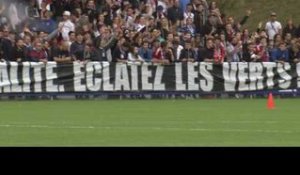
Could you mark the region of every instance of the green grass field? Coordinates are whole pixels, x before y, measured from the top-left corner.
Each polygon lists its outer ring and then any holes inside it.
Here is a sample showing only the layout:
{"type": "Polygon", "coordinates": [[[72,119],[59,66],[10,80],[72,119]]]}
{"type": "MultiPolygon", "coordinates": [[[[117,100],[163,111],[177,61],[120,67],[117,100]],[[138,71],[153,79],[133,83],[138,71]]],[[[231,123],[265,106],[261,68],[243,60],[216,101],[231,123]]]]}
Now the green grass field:
{"type": "Polygon", "coordinates": [[[0,101],[0,146],[7,146],[300,146],[300,120],[299,109],[300,99],[276,99],[276,109],[270,111],[266,109],[266,99],[254,100],[245,100],[120,100],[71,101],[73,100],[49,101],[0,101]]]}

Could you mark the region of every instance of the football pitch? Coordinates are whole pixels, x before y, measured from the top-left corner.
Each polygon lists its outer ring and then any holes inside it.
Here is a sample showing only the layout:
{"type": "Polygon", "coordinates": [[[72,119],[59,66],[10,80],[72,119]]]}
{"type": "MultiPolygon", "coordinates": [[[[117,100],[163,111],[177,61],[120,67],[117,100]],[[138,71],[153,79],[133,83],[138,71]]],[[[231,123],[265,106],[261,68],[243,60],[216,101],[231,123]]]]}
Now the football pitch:
{"type": "Polygon", "coordinates": [[[217,146],[300,146],[300,99],[275,99],[276,109],[272,110],[266,110],[266,99],[239,99],[207,100],[198,100],[74,100],[40,101],[0,101],[0,146],[123,146],[217,146]]]}

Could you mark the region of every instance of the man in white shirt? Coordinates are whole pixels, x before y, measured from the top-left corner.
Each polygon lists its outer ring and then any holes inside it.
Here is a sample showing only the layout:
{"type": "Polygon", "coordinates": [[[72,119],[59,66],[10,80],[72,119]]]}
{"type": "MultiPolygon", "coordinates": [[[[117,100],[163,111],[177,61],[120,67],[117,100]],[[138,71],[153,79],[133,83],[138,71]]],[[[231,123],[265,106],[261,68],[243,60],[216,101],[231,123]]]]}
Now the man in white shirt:
{"type": "Polygon", "coordinates": [[[277,34],[281,34],[282,32],[282,26],[280,22],[276,20],[277,18],[277,17],[276,13],[272,12],[274,13],[271,13],[271,18],[269,22],[267,22],[265,28],[269,37],[269,40],[274,40],[274,36],[277,34]]]}
{"type": "Polygon", "coordinates": [[[162,6],[163,8],[163,13],[166,13],[168,7],[167,6],[166,2],[165,1],[167,0],[158,0],[157,5],[158,6],[162,6]]]}
{"type": "Polygon", "coordinates": [[[65,41],[69,41],[69,34],[71,31],[75,32],[75,26],[73,22],[72,23],[70,19],[71,13],[69,11],[65,11],[63,14],[63,21],[59,23],[58,28],[59,28],[59,32],[61,32],[63,40],[65,41]]]}
{"type": "Polygon", "coordinates": [[[184,48],[181,44],[180,46],[180,42],[178,40],[174,40],[173,43],[173,49],[172,49],[175,59],[175,61],[180,61],[180,58],[181,52],[184,48]]]}

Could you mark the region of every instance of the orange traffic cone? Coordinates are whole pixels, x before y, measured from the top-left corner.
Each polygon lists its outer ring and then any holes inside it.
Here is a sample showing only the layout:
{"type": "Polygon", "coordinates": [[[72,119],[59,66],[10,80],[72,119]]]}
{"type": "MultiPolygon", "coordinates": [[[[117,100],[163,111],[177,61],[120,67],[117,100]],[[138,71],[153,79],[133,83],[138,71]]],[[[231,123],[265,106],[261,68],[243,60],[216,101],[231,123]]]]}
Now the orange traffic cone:
{"type": "Polygon", "coordinates": [[[270,111],[271,110],[275,109],[275,105],[274,100],[272,93],[269,93],[268,98],[267,107],[270,111]]]}

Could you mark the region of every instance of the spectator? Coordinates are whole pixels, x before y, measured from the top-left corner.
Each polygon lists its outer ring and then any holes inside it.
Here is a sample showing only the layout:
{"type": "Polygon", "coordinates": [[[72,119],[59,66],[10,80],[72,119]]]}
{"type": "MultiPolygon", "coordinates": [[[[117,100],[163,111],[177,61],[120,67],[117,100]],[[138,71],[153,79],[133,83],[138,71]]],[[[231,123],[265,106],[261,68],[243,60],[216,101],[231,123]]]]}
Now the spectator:
{"type": "Polygon", "coordinates": [[[280,47],[275,50],[277,51],[274,51],[272,56],[270,57],[272,58],[271,61],[279,63],[289,62],[289,52],[286,46],[286,43],[282,42],[281,42],[279,46],[280,47]]]}
{"type": "Polygon", "coordinates": [[[168,18],[171,24],[177,26],[179,26],[181,20],[182,22],[183,18],[183,11],[181,11],[180,7],[179,0],[175,0],[173,5],[169,8],[168,7],[167,15],[168,13],[168,18]]]}
{"type": "Polygon", "coordinates": [[[128,52],[130,45],[128,42],[119,41],[119,42],[113,53],[113,62],[127,63],[128,59],[128,52]]]}
{"type": "Polygon", "coordinates": [[[3,36],[1,42],[2,57],[3,56],[1,59],[3,61],[8,61],[12,59],[13,44],[12,39],[10,36],[10,31],[8,27],[6,25],[3,29],[3,36]]]}
{"type": "Polygon", "coordinates": [[[232,24],[231,23],[227,23],[229,24],[226,24],[225,31],[225,36],[227,41],[231,42],[234,37],[235,37],[237,33],[236,32],[233,28],[232,24]]]}
{"type": "Polygon", "coordinates": [[[230,62],[238,62],[242,60],[242,54],[243,46],[242,41],[238,40],[236,37],[232,39],[232,42],[228,42],[227,45],[227,61],[230,62]]]}
{"type": "Polygon", "coordinates": [[[113,60],[111,51],[113,47],[113,46],[116,42],[116,38],[115,37],[106,26],[102,26],[100,30],[100,37],[99,35],[96,39],[96,44],[97,60],[107,61],[111,61],[113,60]]]}
{"type": "Polygon", "coordinates": [[[50,34],[51,33],[57,28],[57,25],[55,21],[51,18],[52,14],[50,11],[47,11],[46,13],[45,11],[44,18],[39,21],[37,25],[37,30],[40,31],[50,34]]]}
{"type": "Polygon", "coordinates": [[[292,44],[292,40],[293,38],[291,33],[286,33],[284,36],[284,42],[285,42],[287,47],[290,48],[292,44]]]}
{"type": "MultiPolygon", "coordinates": [[[[194,55],[195,61],[204,61],[214,63],[218,63],[238,61],[256,62],[260,61],[265,62],[276,59],[279,52],[281,43],[284,42],[291,62],[296,62],[298,37],[300,37],[300,27],[299,30],[290,18],[287,22],[287,26],[283,29],[275,13],[271,13],[271,20],[267,22],[264,31],[262,22],[259,23],[257,31],[251,31],[243,26],[249,19],[252,12],[248,10],[241,21],[235,22],[235,16],[227,16],[223,14],[215,1],[197,0],[80,0],[31,0],[27,3],[19,1],[0,2],[0,25],[10,26],[4,28],[9,31],[2,30],[0,34],[0,50],[2,61],[17,61],[22,53],[20,45],[24,42],[24,55],[21,61],[34,61],[45,60],[54,61],[53,56],[59,52],[64,53],[66,59],[71,56],[71,60],[62,61],[56,58],[57,62],[80,61],[103,61],[126,62],[140,57],[147,62],[161,63],[165,64],[177,61],[193,61],[180,56],[189,48],[194,55]],[[14,30],[14,26],[19,21],[10,21],[6,19],[14,19],[6,15],[10,8],[19,7],[21,3],[25,6],[24,10],[29,18],[17,18],[23,20],[14,30]],[[40,50],[36,43],[41,43],[43,47],[40,50]],[[64,47],[67,42],[69,46],[67,51],[64,47]],[[134,50],[127,50],[135,45],[134,50]],[[41,58],[43,53],[45,53],[45,58],[41,58]],[[251,54],[257,56],[251,58],[251,54]]],[[[18,15],[23,13],[19,10],[18,15]]]]}
{"type": "Polygon", "coordinates": [[[185,42],[185,46],[183,50],[181,51],[179,60],[183,62],[195,62],[195,54],[192,48],[192,46],[191,42],[185,42]]]}
{"type": "Polygon", "coordinates": [[[85,47],[83,41],[83,37],[79,32],[76,36],[76,41],[71,44],[70,51],[71,58],[76,61],[77,60],[83,60],[84,58],[84,49],[85,47]]]}
{"type": "Polygon", "coordinates": [[[289,61],[292,63],[299,63],[300,61],[300,51],[299,42],[296,42],[296,44],[295,42],[289,50],[291,51],[289,51],[290,55],[288,56],[290,56],[289,61]]]}
{"type": "Polygon", "coordinates": [[[250,62],[261,62],[261,58],[259,54],[256,51],[255,45],[254,43],[250,43],[247,45],[247,49],[243,54],[243,61],[250,62]]]}
{"type": "Polygon", "coordinates": [[[292,35],[290,36],[293,37],[293,38],[297,36],[297,28],[294,24],[292,19],[288,19],[287,24],[284,28],[283,31],[283,36],[286,36],[288,33],[292,35]]]}
{"type": "Polygon", "coordinates": [[[73,19],[75,26],[75,31],[81,33],[83,32],[83,26],[85,26],[89,24],[89,19],[87,15],[83,14],[82,13],[82,9],[80,8],[76,8],[74,11],[73,19]]]}
{"type": "Polygon", "coordinates": [[[84,62],[93,61],[97,59],[93,57],[95,57],[95,49],[93,48],[93,44],[91,43],[86,43],[84,49],[83,56],[83,60],[79,60],[84,62]]]}
{"type": "Polygon", "coordinates": [[[186,11],[184,13],[184,19],[183,24],[186,25],[187,23],[187,19],[190,19],[188,18],[192,19],[192,22],[194,20],[194,16],[195,16],[193,12],[193,8],[192,4],[188,4],[186,8],[186,11]]]}
{"type": "Polygon", "coordinates": [[[163,60],[164,64],[166,64],[173,63],[175,60],[172,50],[172,43],[165,42],[161,43],[161,44],[163,55],[163,60]]]}
{"type": "Polygon", "coordinates": [[[273,42],[274,40],[274,45],[275,47],[279,47],[280,43],[284,42],[283,41],[283,39],[281,35],[280,34],[276,34],[274,37],[274,38],[273,42]]]}
{"type": "Polygon", "coordinates": [[[269,62],[270,58],[270,56],[268,50],[268,44],[267,37],[261,37],[260,40],[259,44],[256,47],[256,52],[257,52],[259,56],[261,61],[264,62],[269,62]]]}
{"type": "Polygon", "coordinates": [[[46,59],[49,61],[53,61],[52,50],[51,44],[47,41],[45,41],[43,45],[43,49],[46,53],[47,57],[46,59]]]}
{"type": "Polygon", "coordinates": [[[226,54],[226,50],[224,45],[222,44],[221,39],[222,38],[216,37],[215,40],[214,55],[214,63],[217,64],[222,64],[224,61],[226,54]]]}
{"type": "Polygon", "coordinates": [[[209,6],[209,11],[212,12],[220,14],[220,10],[217,6],[217,3],[214,1],[212,1],[209,6]]]}
{"type": "Polygon", "coordinates": [[[16,43],[16,44],[13,48],[12,55],[12,59],[10,61],[18,62],[22,62],[25,61],[25,54],[24,43],[22,39],[20,38],[19,38],[16,43]]]}
{"type": "Polygon", "coordinates": [[[40,17],[37,1],[35,0],[30,0],[30,4],[29,5],[26,9],[26,16],[27,16],[33,19],[34,18],[38,18],[40,17]]]}
{"type": "Polygon", "coordinates": [[[128,61],[135,62],[144,62],[144,60],[138,53],[138,48],[137,46],[134,46],[130,47],[128,55],[128,61]]]}
{"type": "Polygon", "coordinates": [[[235,22],[234,18],[233,16],[229,16],[227,19],[226,24],[231,24],[232,27],[235,32],[239,32],[241,31],[241,27],[247,22],[252,13],[252,11],[251,10],[247,10],[246,13],[246,14],[240,22],[236,23],[235,22]]]}
{"type": "Polygon", "coordinates": [[[6,7],[5,3],[1,1],[0,4],[0,26],[6,25],[8,21],[7,17],[5,13],[6,7]]]}
{"type": "Polygon", "coordinates": [[[128,8],[127,11],[127,13],[126,13],[124,18],[125,26],[128,28],[132,27],[134,22],[134,17],[135,19],[134,14],[134,12],[132,8],[128,8]]]}
{"type": "Polygon", "coordinates": [[[184,47],[180,45],[180,44],[179,40],[174,40],[173,43],[173,51],[172,49],[173,53],[174,56],[175,60],[176,61],[180,61],[180,56],[182,51],[184,47]]]}
{"type": "Polygon", "coordinates": [[[152,15],[156,20],[157,21],[163,18],[166,18],[167,17],[166,13],[163,12],[164,9],[163,6],[159,5],[161,6],[158,6],[156,10],[152,15]]]}
{"type": "Polygon", "coordinates": [[[54,61],[56,61],[58,63],[69,63],[73,60],[70,54],[69,47],[69,46],[68,42],[63,42],[59,45],[58,49],[53,52],[53,57],[54,61]]]}
{"type": "Polygon", "coordinates": [[[34,44],[34,46],[30,52],[29,53],[29,61],[36,62],[42,62],[46,63],[48,61],[47,58],[47,53],[43,50],[43,46],[41,41],[40,40],[36,40],[34,44]]]}
{"type": "Polygon", "coordinates": [[[208,20],[205,26],[204,25],[204,30],[203,32],[206,37],[213,36],[218,33],[220,29],[223,24],[223,22],[221,18],[220,14],[214,13],[216,12],[211,12],[208,17],[208,20]]]}
{"type": "Polygon", "coordinates": [[[190,2],[190,0],[180,0],[180,7],[181,11],[187,10],[186,9],[187,6],[190,2]]]}
{"type": "Polygon", "coordinates": [[[27,61],[31,60],[29,58],[29,54],[30,52],[33,48],[32,43],[32,39],[30,35],[26,34],[24,37],[24,46],[25,56],[25,60],[27,61]]]}
{"type": "Polygon", "coordinates": [[[168,21],[166,18],[162,18],[159,23],[160,28],[159,26],[160,32],[160,37],[165,41],[168,35],[170,30],[169,26],[168,21]]]}
{"type": "Polygon", "coordinates": [[[193,19],[192,18],[188,18],[186,21],[186,25],[184,26],[182,30],[183,32],[187,32],[191,34],[192,36],[193,37],[194,37],[196,33],[196,29],[194,24],[193,23],[193,19]]]}
{"type": "Polygon", "coordinates": [[[296,31],[296,37],[299,38],[300,38],[300,25],[299,25],[296,31]]]}
{"type": "Polygon", "coordinates": [[[63,14],[63,21],[59,23],[58,28],[59,26],[59,32],[61,33],[62,37],[62,38],[64,41],[68,41],[70,40],[69,36],[69,32],[75,32],[75,26],[73,22],[72,23],[70,19],[71,13],[69,11],[65,11],[63,14]]]}
{"type": "Polygon", "coordinates": [[[157,40],[156,40],[153,45],[153,47],[154,51],[153,49],[152,61],[153,63],[168,64],[171,62],[163,56],[165,56],[163,50],[164,47],[166,47],[166,42],[163,42],[162,44],[157,40]]]}
{"type": "Polygon", "coordinates": [[[86,4],[86,7],[83,13],[88,16],[89,20],[90,23],[94,23],[94,20],[98,19],[97,18],[96,4],[95,4],[94,0],[88,0],[86,4]]]}
{"type": "Polygon", "coordinates": [[[204,30],[203,30],[206,23],[206,18],[207,20],[206,15],[205,8],[203,4],[198,4],[196,9],[194,13],[195,13],[194,19],[194,23],[196,28],[196,33],[203,35],[204,35],[204,30]]]}
{"type": "Polygon", "coordinates": [[[41,20],[43,20],[47,18],[47,14],[49,11],[49,7],[47,2],[43,0],[42,0],[40,4],[39,14],[41,15],[39,15],[41,20]]]}
{"type": "Polygon", "coordinates": [[[200,48],[199,50],[198,57],[198,61],[202,62],[206,62],[213,63],[214,61],[214,43],[213,39],[209,38],[206,40],[206,44],[205,48],[200,48]]]}
{"type": "Polygon", "coordinates": [[[281,36],[282,30],[282,26],[280,22],[278,21],[277,20],[277,14],[274,12],[271,13],[271,18],[269,22],[266,23],[265,30],[266,30],[269,37],[269,40],[273,40],[275,35],[278,34],[280,34],[281,36]]]}
{"type": "MultiPolygon", "coordinates": [[[[71,46],[76,40],[76,35],[74,31],[70,31],[68,34],[68,36],[69,40],[65,42],[67,42],[69,46],[69,50],[71,46]]],[[[59,44],[61,42],[64,42],[64,40],[59,40],[59,44]]]]}
{"type": "Polygon", "coordinates": [[[149,43],[146,41],[144,41],[141,48],[140,47],[138,53],[141,58],[147,62],[151,62],[152,58],[152,51],[149,47],[149,43]]]}

